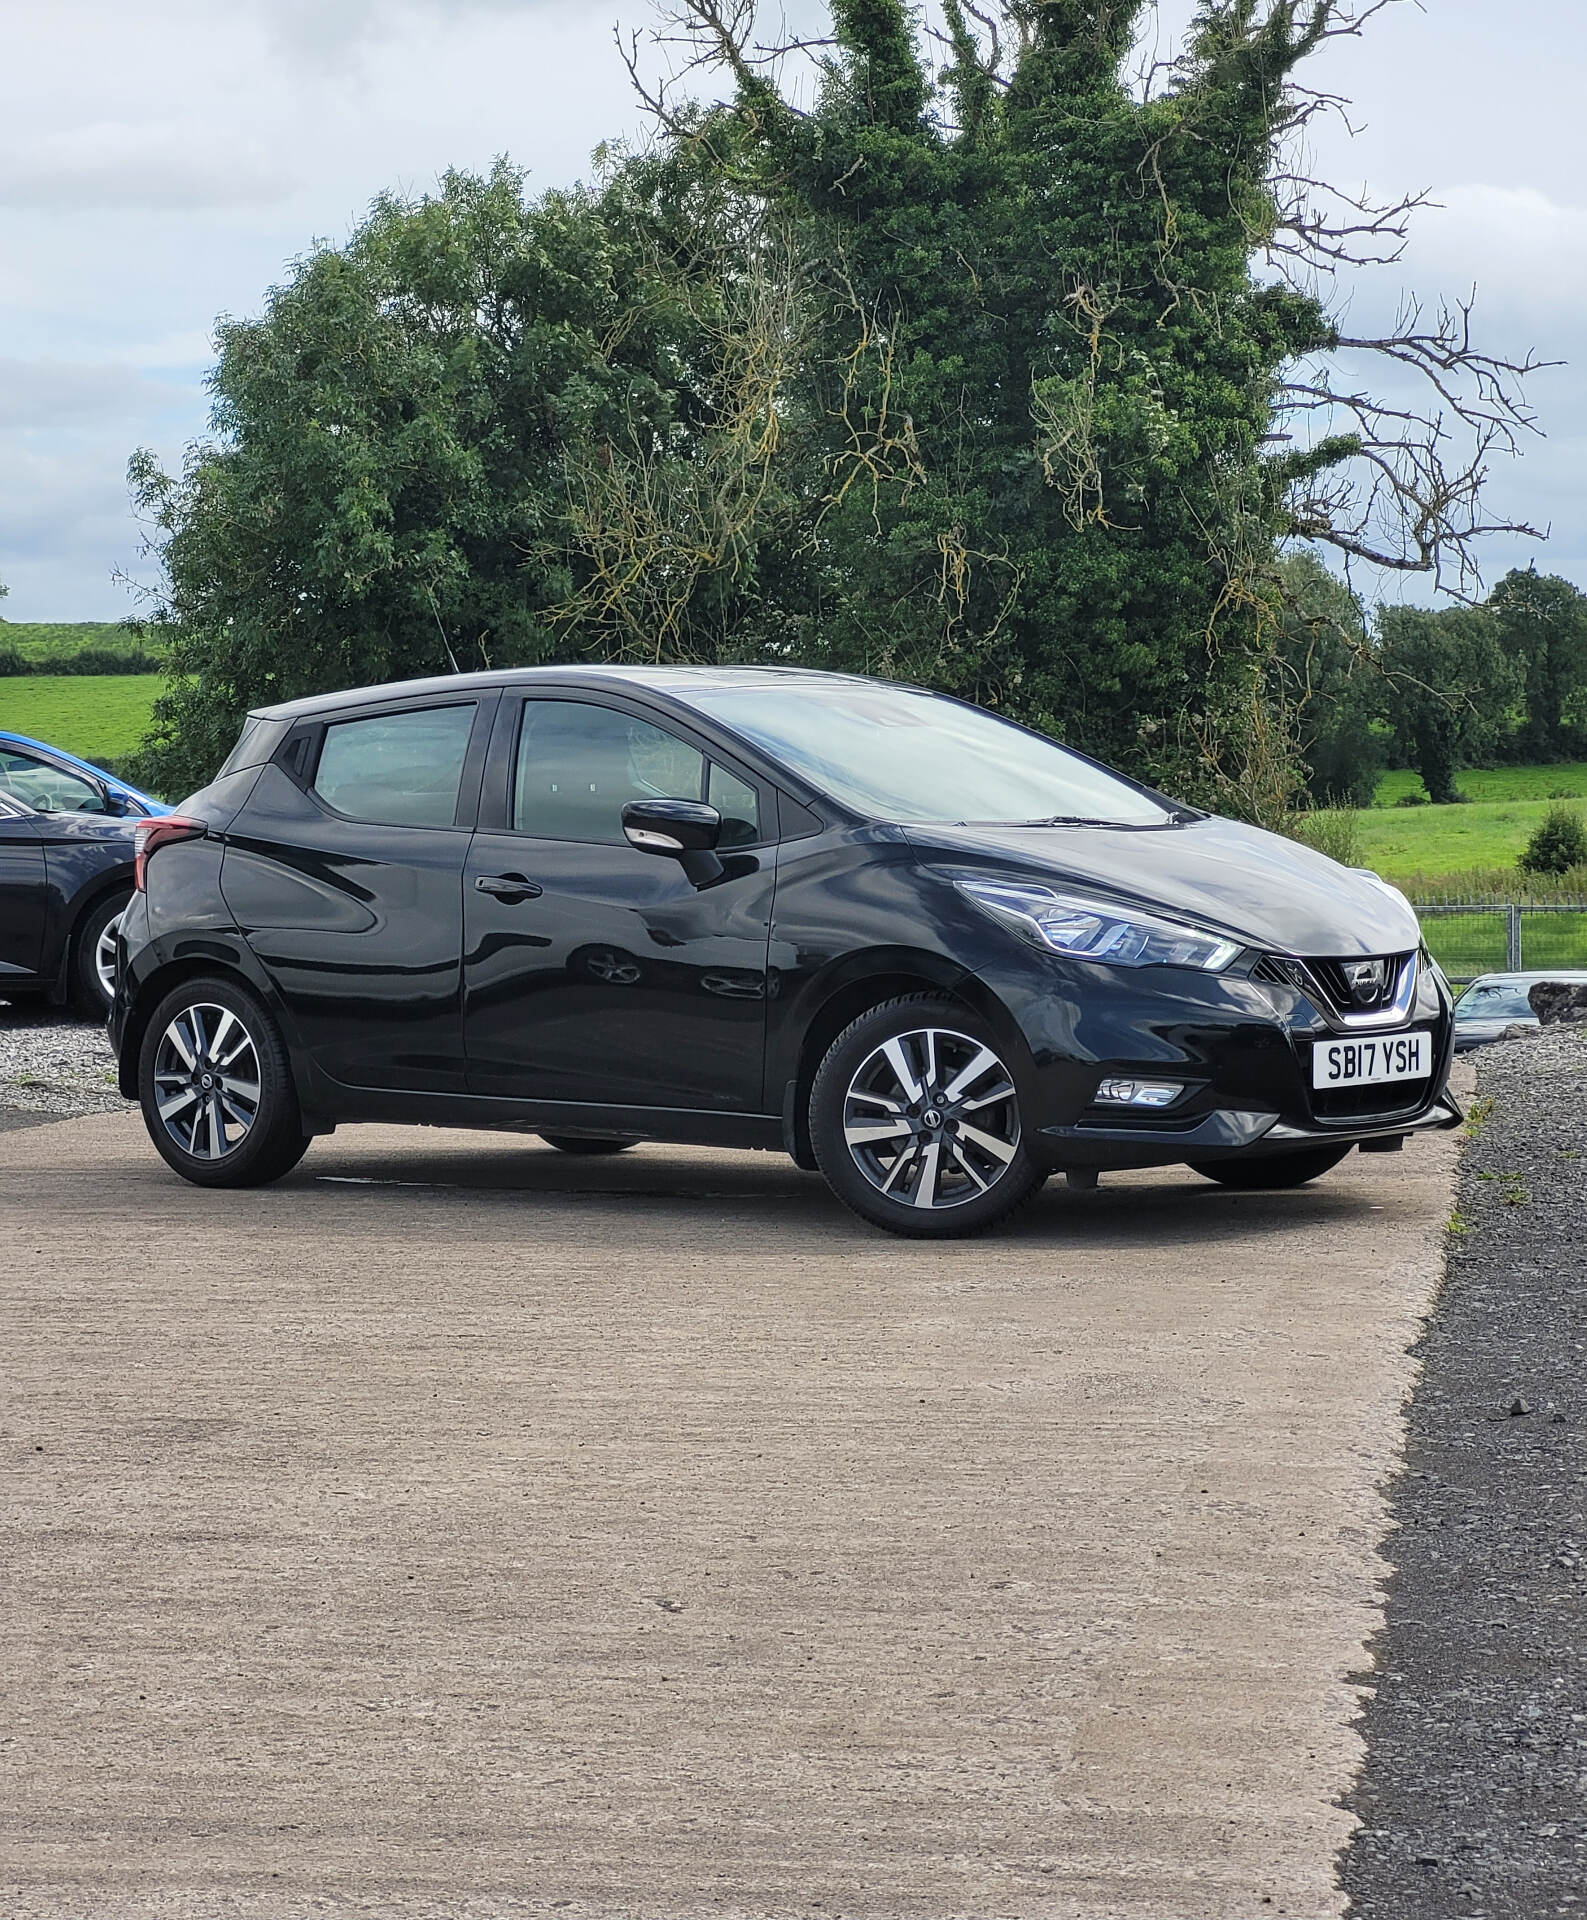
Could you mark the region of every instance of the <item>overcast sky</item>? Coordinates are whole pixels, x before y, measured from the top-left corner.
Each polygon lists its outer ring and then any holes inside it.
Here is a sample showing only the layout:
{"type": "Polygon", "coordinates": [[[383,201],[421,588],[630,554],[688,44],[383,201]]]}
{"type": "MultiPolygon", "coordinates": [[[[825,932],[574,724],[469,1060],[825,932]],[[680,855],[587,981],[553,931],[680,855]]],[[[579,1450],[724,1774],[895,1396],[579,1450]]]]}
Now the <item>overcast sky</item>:
{"type": "MultiPolygon", "coordinates": [[[[579,178],[596,143],[643,128],[611,39],[616,17],[641,27],[652,17],[646,0],[136,0],[0,0],[0,577],[12,591],[0,610],[10,620],[119,619],[136,605],[116,572],[152,579],[125,496],[125,461],[142,444],[173,464],[206,424],[204,385],[217,314],[249,316],[315,238],[343,239],[378,190],[424,191],[444,167],[483,168],[504,152],[546,186],[579,178]]],[[[1552,526],[1552,541],[1537,550],[1495,540],[1487,554],[1490,578],[1527,559],[1587,583],[1587,193],[1582,167],[1587,13],[1580,0],[1431,0],[1399,6],[1329,54],[1325,83],[1354,100],[1359,136],[1330,131],[1319,142],[1323,170],[1385,196],[1430,187],[1444,208],[1424,214],[1404,265],[1379,274],[1353,297],[1363,327],[1392,310],[1403,287],[1457,297],[1477,285],[1481,330],[1496,347],[1574,362],[1531,386],[1549,438],[1496,475],[1492,498],[1505,515],[1552,526]]]]}

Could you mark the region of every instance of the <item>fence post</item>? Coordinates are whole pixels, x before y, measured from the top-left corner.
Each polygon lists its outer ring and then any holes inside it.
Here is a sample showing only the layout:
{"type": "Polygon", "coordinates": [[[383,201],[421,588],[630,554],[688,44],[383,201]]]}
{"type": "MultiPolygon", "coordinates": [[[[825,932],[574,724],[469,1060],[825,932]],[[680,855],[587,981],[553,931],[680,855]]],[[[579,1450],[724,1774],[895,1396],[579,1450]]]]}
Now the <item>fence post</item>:
{"type": "Polygon", "coordinates": [[[1512,903],[1507,909],[1507,971],[1516,972],[1522,970],[1522,908],[1512,903]]]}

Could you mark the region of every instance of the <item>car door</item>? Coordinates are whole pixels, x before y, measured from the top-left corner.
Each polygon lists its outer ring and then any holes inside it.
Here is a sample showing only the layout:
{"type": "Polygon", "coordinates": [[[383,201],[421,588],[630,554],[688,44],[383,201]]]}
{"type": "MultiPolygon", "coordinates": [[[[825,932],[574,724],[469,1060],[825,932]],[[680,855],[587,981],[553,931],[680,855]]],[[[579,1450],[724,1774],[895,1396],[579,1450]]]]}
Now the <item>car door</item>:
{"type": "Polygon", "coordinates": [[[676,722],[617,696],[548,694],[504,699],[465,879],[465,1022],[470,1090],[493,1097],[588,1105],[761,1112],[769,934],[775,876],[773,795],[745,772],[715,757],[676,722]],[[624,838],[621,815],[626,802],[647,797],[706,799],[724,814],[721,878],[697,888],[676,859],[635,850],[624,838]]]}
{"type": "Polygon", "coordinates": [[[229,829],[220,886],[228,908],[292,1014],[301,1040],[325,1074],[347,1087],[461,1094],[465,1085],[461,1012],[462,878],[496,694],[492,692],[365,710],[304,724],[285,740],[229,829]]]}
{"type": "Polygon", "coordinates": [[[7,976],[35,976],[40,968],[47,900],[47,874],[39,817],[11,800],[0,795],[0,992],[7,976]]]}

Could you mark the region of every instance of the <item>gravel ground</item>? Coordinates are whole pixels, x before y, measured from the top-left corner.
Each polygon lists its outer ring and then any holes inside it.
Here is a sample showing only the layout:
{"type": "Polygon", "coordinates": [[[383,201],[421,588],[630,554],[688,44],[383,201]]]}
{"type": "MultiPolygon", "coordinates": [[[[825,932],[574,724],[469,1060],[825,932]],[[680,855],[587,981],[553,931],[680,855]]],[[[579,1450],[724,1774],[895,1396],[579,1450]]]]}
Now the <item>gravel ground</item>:
{"type": "Polygon", "coordinates": [[[1397,1526],[1388,1616],[1364,1722],[1368,1763],[1349,1804],[1363,1822],[1341,1865],[1352,1914],[1377,1920],[1517,1919],[1587,1912],[1587,1335],[1587,1299],[1580,1284],[1587,1253],[1587,1036],[1559,1031],[1490,1048],[1482,1056],[1474,1142],[1465,1158],[1447,1282],[1420,1352],[1425,1370],[1409,1408],[1410,1446],[1393,1501],[1397,1526]]]}
{"type": "Polygon", "coordinates": [[[125,1105],[116,1088],[115,1062],[103,1026],[73,1019],[58,1009],[0,1002],[0,1131],[39,1121],[122,1109],[125,1105]]]}

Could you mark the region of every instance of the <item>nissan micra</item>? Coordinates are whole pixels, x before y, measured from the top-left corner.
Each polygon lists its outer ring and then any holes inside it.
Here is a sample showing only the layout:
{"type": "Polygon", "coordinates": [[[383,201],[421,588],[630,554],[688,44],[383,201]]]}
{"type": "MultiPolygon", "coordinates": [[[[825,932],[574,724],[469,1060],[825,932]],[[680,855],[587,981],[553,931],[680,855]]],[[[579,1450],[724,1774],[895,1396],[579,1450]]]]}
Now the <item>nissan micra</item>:
{"type": "Polygon", "coordinates": [[[173,1169],[199,1186],[245,1186],[276,1180],[338,1124],[372,1121],[524,1131],[570,1154],[615,1154],[646,1140],[783,1150],[868,1221],[906,1236],[966,1235],[1002,1221],[1058,1169],[1083,1186],[1107,1170],[1184,1164],[1225,1185],[1282,1189],[1317,1179],[1353,1149],[1394,1150],[1419,1129],[1450,1127],[1451,996],[1402,895],[1297,843],[1178,803],[1004,718],[920,689],[790,668],[530,669],[370,688],[257,711],[216,780],[169,817],[140,824],[135,897],[121,925],[112,1029],[124,1095],[139,1100],[152,1142],[173,1169]]]}

